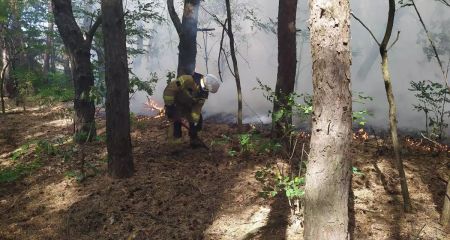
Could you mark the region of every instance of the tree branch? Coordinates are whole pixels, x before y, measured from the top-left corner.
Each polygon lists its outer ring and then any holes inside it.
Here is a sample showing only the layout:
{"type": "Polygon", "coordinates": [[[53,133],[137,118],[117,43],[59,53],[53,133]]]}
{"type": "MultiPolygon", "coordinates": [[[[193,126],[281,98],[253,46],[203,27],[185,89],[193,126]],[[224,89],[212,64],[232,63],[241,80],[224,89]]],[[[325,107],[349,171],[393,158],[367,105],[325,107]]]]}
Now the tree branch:
{"type": "Polygon", "coordinates": [[[102,22],[102,17],[100,14],[96,19],[96,20],[92,26],[86,34],[86,40],[90,45],[91,43],[93,38],[97,30],[101,24],[102,22]]]}
{"type": "Polygon", "coordinates": [[[380,42],[377,39],[374,35],[372,31],[357,17],[352,13],[354,12],[349,13],[351,14],[351,16],[357,20],[370,34],[374,40],[377,44],[379,46],[381,46],[380,42]]]}
{"type": "Polygon", "coordinates": [[[397,34],[397,36],[393,43],[388,47],[387,51],[388,51],[396,44],[399,39],[400,31],[398,31],[397,34]]]}
{"type": "Polygon", "coordinates": [[[227,18],[222,26],[223,27],[221,37],[219,49],[218,62],[218,69],[219,77],[221,81],[222,83],[223,81],[221,69],[220,63],[221,55],[223,48],[223,42],[225,34],[226,28],[226,23],[228,20],[227,18]]]}
{"type": "Polygon", "coordinates": [[[422,18],[414,1],[415,0],[410,0],[414,8],[425,31],[428,39],[433,50],[436,58],[441,69],[447,88],[450,88],[447,81],[445,71],[443,67],[443,65],[441,61],[436,47],[433,41],[430,33],[426,27],[422,18]]]}
{"type": "Polygon", "coordinates": [[[175,10],[174,5],[174,1],[172,0],[167,0],[167,5],[169,14],[172,21],[175,27],[178,34],[179,35],[183,34],[182,33],[182,25],[180,19],[175,10]]]}

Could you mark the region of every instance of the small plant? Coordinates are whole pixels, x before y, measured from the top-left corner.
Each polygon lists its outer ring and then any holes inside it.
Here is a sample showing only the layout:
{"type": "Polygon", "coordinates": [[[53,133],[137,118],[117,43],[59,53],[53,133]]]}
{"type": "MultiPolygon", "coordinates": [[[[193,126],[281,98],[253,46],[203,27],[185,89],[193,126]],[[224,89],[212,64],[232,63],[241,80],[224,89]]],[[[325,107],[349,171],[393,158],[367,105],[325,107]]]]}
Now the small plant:
{"type": "Polygon", "coordinates": [[[305,182],[304,177],[294,176],[289,176],[284,174],[278,169],[275,170],[271,168],[267,167],[261,170],[257,171],[255,175],[256,180],[257,180],[263,184],[263,188],[260,194],[263,198],[272,198],[281,193],[285,194],[288,199],[290,206],[293,207],[292,201],[297,201],[297,207],[299,206],[299,202],[305,194],[304,187],[305,182]]]}
{"type": "MultiPolygon", "coordinates": [[[[352,113],[352,121],[361,126],[365,126],[367,122],[367,118],[373,116],[373,113],[372,113],[366,109],[362,109],[364,110],[354,111],[352,113]]],[[[365,96],[363,92],[356,92],[358,93],[353,93],[353,98],[352,102],[355,103],[363,105],[370,101],[373,101],[373,98],[369,96],[365,96]]]]}
{"type": "Polygon", "coordinates": [[[441,140],[443,139],[445,130],[449,125],[445,122],[445,118],[450,116],[450,111],[446,111],[446,105],[450,100],[448,97],[450,93],[449,89],[445,86],[439,83],[428,81],[422,81],[416,82],[412,81],[410,82],[411,86],[410,91],[416,92],[415,95],[418,101],[418,104],[413,104],[414,109],[419,112],[423,112],[425,115],[425,127],[426,135],[431,138],[441,140]]]}
{"type": "Polygon", "coordinates": [[[51,143],[45,140],[39,140],[37,143],[35,151],[36,154],[39,155],[45,154],[50,156],[54,156],[58,153],[56,147],[51,143]]]}
{"type": "Polygon", "coordinates": [[[239,146],[240,144],[241,153],[248,153],[252,150],[253,146],[251,137],[253,136],[249,133],[245,133],[247,134],[241,134],[238,136],[239,146]]]}

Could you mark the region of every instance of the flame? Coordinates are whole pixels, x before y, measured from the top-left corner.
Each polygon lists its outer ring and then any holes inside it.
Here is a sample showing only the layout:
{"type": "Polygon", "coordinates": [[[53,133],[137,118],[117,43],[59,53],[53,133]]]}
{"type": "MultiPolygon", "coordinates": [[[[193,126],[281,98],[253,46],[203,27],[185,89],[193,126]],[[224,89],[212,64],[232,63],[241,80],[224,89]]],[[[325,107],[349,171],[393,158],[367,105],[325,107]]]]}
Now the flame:
{"type": "Polygon", "coordinates": [[[157,112],[157,116],[156,114],[155,118],[160,118],[164,116],[164,107],[156,101],[152,99],[147,96],[147,102],[143,104],[152,111],[156,111],[157,112]]]}

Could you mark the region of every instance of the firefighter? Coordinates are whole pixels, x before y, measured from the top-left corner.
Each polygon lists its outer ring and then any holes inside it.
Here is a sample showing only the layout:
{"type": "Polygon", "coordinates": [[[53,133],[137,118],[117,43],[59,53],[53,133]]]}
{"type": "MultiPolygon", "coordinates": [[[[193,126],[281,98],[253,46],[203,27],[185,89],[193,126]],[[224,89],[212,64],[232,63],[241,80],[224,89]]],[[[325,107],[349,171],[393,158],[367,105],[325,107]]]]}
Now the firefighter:
{"type": "Polygon", "coordinates": [[[192,148],[197,148],[204,145],[198,136],[198,132],[202,129],[202,120],[203,122],[201,111],[209,93],[216,93],[220,85],[219,80],[212,74],[203,75],[195,72],[193,75],[182,75],[170,82],[165,89],[163,95],[165,106],[166,117],[174,123],[170,125],[169,134],[169,142],[177,144],[177,143],[181,142],[182,132],[182,119],[186,119],[189,123],[189,130],[190,144],[192,148]]]}

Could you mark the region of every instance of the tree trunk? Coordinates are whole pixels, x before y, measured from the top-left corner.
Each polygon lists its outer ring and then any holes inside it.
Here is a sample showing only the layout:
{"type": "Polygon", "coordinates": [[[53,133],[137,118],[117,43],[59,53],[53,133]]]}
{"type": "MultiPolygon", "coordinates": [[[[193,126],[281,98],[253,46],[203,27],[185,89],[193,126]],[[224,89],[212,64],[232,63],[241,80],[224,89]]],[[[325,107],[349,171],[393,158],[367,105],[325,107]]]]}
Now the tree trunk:
{"type": "MultiPolygon", "coordinates": [[[[273,107],[273,114],[274,114],[282,109],[291,112],[292,108],[288,104],[288,96],[294,92],[296,69],[296,24],[297,0],[279,0],[278,19],[278,28],[277,32],[278,36],[278,69],[276,86],[275,90],[276,96],[273,107]]],[[[283,124],[286,128],[292,124],[292,115],[289,114],[283,118],[277,121],[272,121],[272,137],[283,137],[283,124]]]]}
{"type": "Polygon", "coordinates": [[[395,156],[396,166],[399,173],[402,193],[404,204],[404,209],[407,213],[411,211],[411,206],[408,188],[406,178],[400,153],[401,149],[400,143],[398,138],[397,115],[396,105],[395,101],[392,87],[392,83],[389,71],[388,62],[388,54],[387,56],[388,49],[387,45],[388,45],[392,32],[394,22],[395,12],[395,0],[389,0],[389,7],[388,20],[385,34],[382,42],[380,45],[380,52],[382,60],[381,66],[382,70],[385,88],[388,102],[389,106],[389,115],[390,129],[394,152],[395,156]]]}
{"type": "Polygon", "coordinates": [[[448,175],[449,177],[447,181],[447,187],[446,192],[444,198],[444,203],[442,212],[440,220],[440,222],[445,228],[446,229],[450,229],[450,171],[448,171],[448,175]]]}
{"type": "Polygon", "coordinates": [[[91,88],[94,86],[94,79],[92,67],[90,60],[90,52],[93,35],[100,24],[94,24],[92,29],[86,35],[86,39],[77,24],[73,15],[71,0],[52,0],[54,18],[59,32],[70,57],[72,66],[71,68],[75,92],[74,106],[75,110],[75,117],[74,121],[75,127],[75,133],[86,137],[77,138],[78,140],[89,141],[96,135],[95,121],[94,117],[95,113],[95,106],[93,101],[89,96],[91,88]]]}
{"type": "Polygon", "coordinates": [[[9,1],[11,13],[11,25],[9,33],[10,35],[10,40],[6,42],[7,53],[9,64],[9,66],[6,70],[4,81],[5,91],[8,98],[12,99],[16,99],[18,95],[17,79],[15,76],[14,71],[19,69],[19,68],[25,61],[24,57],[24,53],[22,52],[23,42],[22,30],[20,21],[21,15],[20,3],[16,0],[9,1]]]}
{"type": "Polygon", "coordinates": [[[52,36],[54,25],[52,18],[51,5],[51,1],[49,0],[48,3],[48,10],[49,12],[47,18],[48,16],[48,24],[46,40],[46,47],[43,60],[43,74],[45,79],[45,83],[49,85],[49,80],[50,60],[52,52],[52,36]]]}
{"type": "Polygon", "coordinates": [[[229,38],[230,44],[230,53],[232,58],[233,68],[233,76],[234,74],[236,84],[238,101],[238,110],[237,123],[239,131],[239,133],[242,129],[243,115],[242,98],[242,94],[240,78],[237,60],[235,47],[235,43],[232,26],[232,20],[231,11],[230,0],[226,0],[227,18],[228,27],[227,32],[229,38]]]}
{"type": "Polygon", "coordinates": [[[119,178],[130,177],[134,173],[130,130],[129,87],[125,26],[122,0],[102,0],[101,5],[103,21],[103,30],[105,54],[105,72],[107,92],[106,97],[106,129],[108,157],[108,169],[109,173],[112,177],[119,178]]]}
{"type": "Polygon", "coordinates": [[[64,74],[68,79],[70,83],[73,83],[73,78],[72,74],[70,58],[68,54],[65,49],[63,57],[63,70],[64,74]]]}
{"type": "Polygon", "coordinates": [[[4,82],[6,74],[6,70],[8,69],[9,65],[7,58],[6,47],[4,47],[3,42],[0,42],[1,45],[0,46],[2,46],[2,67],[0,70],[0,92],[1,110],[4,115],[6,113],[4,97],[4,82]]]}
{"type": "Polygon", "coordinates": [[[305,218],[304,239],[308,240],[325,239],[349,239],[349,189],[351,173],[351,161],[348,155],[351,141],[352,111],[352,103],[350,85],[350,75],[351,55],[349,43],[350,39],[350,28],[349,24],[350,8],[348,0],[332,0],[326,1],[310,0],[310,16],[311,47],[313,67],[313,89],[314,93],[312,125],[311,147],[306,175],[305,196],[305,218]]]}
{"type": "Polygon", "coordinates": [[[196,64],[197,47],[197,43],[196,39],[197,35],[198,11],[200,6],[200,0],[184,0],[184,10],[182,19],[182,23],[174,9],[173,0],[168,0],[167,3],[170,16],[179,36],[180,41],[178,48],[179,49],[178,66],[177,72],[178,76],[187,74],[190,75],[194,73],[196,64]]]}

